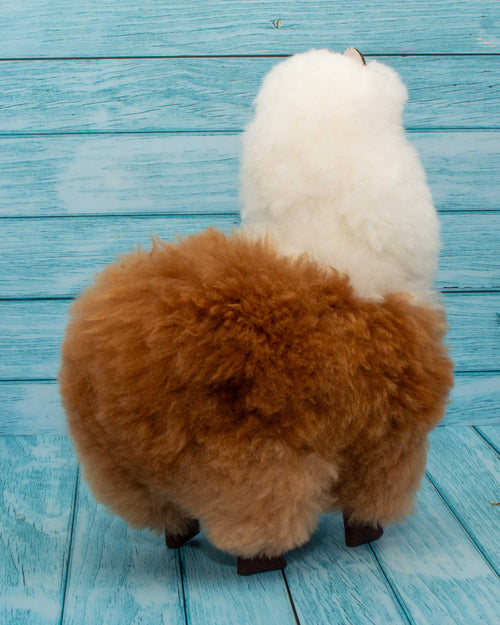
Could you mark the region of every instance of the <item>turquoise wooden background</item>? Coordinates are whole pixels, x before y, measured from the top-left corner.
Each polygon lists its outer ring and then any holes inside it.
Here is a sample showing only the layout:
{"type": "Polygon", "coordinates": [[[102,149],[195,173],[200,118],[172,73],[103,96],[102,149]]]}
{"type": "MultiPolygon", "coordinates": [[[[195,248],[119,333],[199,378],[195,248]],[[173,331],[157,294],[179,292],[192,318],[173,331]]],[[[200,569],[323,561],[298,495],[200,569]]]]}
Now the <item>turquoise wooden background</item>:
{"type": "Polygon", "coordinates": [[[500,266],[500,114],[500,4],[497,0],[323,1],[256,1],[4,0],[0,5],[0,435],[0,489],[4,514],[0,518],[0,597],[5,591],[8,623],[141,623],[294,624],[294,608],[301,623],[493,624],[498,617],[498,509],[490,506],[497,494],[500,411],[500,266]],[[139,244],[147,246],[153,232],[168,240],[213,224],[228,231],[238,223],[238,163],[241,131],[251,115],[251,102],[266,71],[283,56],[318,46],[342,51],[352,45],[399,70],[410,91],[404,122],[422,156],[442,223],[444,244],[438,278],[450,320],[449,342],[457,368],[457,384],[443,427],[434,432],[427,476],[419,496],[418,514],[387,532],[387,541],[359,550],[342,550],[340,518],[326,516],[309,546],[290,555],[286,577],[274,573],[243,580],[236,577],[232,559],[204,544],[187,546],[181,554],[166,553],[160,538],[130,529],[98,507],[81,481],[65,428],[55,381],[61,338],[71,300],[102,266],[139,244]]]}
{"type": "Polygon", "coordinates": [[[449,342],[456,363],[457,383],[445,424],[492,423],[498,418],[500,387],[498,351],[500,298],[499,109],[498,2],[216,2],[198,3],[154,1],[141,3],[117,0],[68,2],[3,2],[0,8],[1,97],[0,102],[0,217],[2,256],[0,263],[0,401],[3,407],[2,433],[46,433],[66,431],[55,384],[62,333],[69,302],[103,265],[139,244],[147,246],[152,232],[168,240],[213,224],[228,231],[238,223],[238,167],[240,132],[251,116],[251,104],[263,76],[280,57],[312,47],[326,46],[339,51],[354,44],[369,58],[380,58],[400,72],[411,93],[404,123],[422,156],[442,222],[444,241],[438,283],[444,294],[450,322],[449,342]]]}

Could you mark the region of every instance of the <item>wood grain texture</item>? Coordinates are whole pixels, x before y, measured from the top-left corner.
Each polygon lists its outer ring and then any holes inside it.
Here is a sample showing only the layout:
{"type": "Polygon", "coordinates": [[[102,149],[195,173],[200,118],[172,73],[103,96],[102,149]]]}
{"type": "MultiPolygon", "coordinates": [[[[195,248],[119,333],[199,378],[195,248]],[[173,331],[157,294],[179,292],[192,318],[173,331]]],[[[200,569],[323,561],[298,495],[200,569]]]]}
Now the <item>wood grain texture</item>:
{"type": "Polygon", "coordinates": [[[68,434],[64,412],[62,408],[57,384],[54,380],[42,382],[0,382],[0,404],[1,408],[0,429],[0,436],[42,434],[68,434]]]}
{"type": "Polygon", "coordinates": [[[76,474],[76,466],[68,439],[64,436],[24,437],[0,437],[0,622],[4,625],[59,625],[60,621],[72,522],[73,503],[76,474]]]}
{"type": "Polygon", "coordinates": [[[210,622],[219,625],[266,625],[270,623],[278,625],[295,625],[295,620],[282,574],[279,570],[248,577],[238,576],[236,572],[236,558],[215,549],[206,539],[203,532],[182,548],[182,562],[184,577],[184,588],[187,622],[191,625],[205,625],[210,622]]]}
{"type": "Polygon", "coordinates": [[[472,428],[439,428],[430,435],[431,451],[428,462],[427,471],[432,481],[454,513],[459,519],[494,569],[500,576],[500,506],[491,505],[500,501],[500,457],[472,428]]]}
{"type": "Polygon", "coordinates": [[[498,455],[498,458],[500,458],[500,427],[497,425],[490,426],[481,426],[476,429],[488,442],[496,451],[498,455]]]}
{"type": "Polygon", "coordinates": [[[500,425],[500,377],[499,373],[489,374],[470,374],[456,373],[455,378],[455,384],[451,392],[450,403],[447,408],[446,415],[441,425],[445,426],[466,425],[470,426],[479,425],[500,425]]]}
{"type": "Polygon", "coordinates": [[[106,264],[116,260],[122,254],[137,250],[138,245],[149,250],[152,246],[151,237],[156,234],[166,241],[176,241],[176,235],[182,236],[201,231],[210,226],[214,226],[228,233],[240,223],[238,217],[229,215],[214,216],[156,217],[135,218],[131,217],[31,219],[7,219],[0,222],[3,234],[2,253],[4,257],[0,266],[0,297],[38,297],[55,296],[64,297],[73,296],[90,283],[95,273],[103,269],[106,264]]]}
{"type": "Polygon", "coordinates": [[[140,531],[130,529],[123,521],[95,502],[83,480],[79,484],[78,497],[64,614],[63,625],[75,625],[99,623],[125,623],[132,625],[155,623],[167,625],[185,625],[181,578],[176,553],[167,549],[161,536],[157,536],[146,530],[140,531]]]}
{"type": "MultiPolygon", "coordinates": [[[[0,216],[20,216],[181,213],[233,213],[238,211],[238,180],[240,137],[235,135],[189,135],[143,135],[20,137],[0,139],[0,216]]],[[[500,132],[451,132],[416,132],[410,134],[411,142],[420,151],[437,208],[444,210],[498,209],[500,156],[498,149],[500,132]]]]}
{"type": "Polygon", "coordinates": [[[411,623],[422,625],[434,625],[438,623],[445,625],[490,625],[496,622],[500,605],[500,583],[497,576],[429,481],[425,479],[417,500],[416,512],[404,521],[387,528],[379,541],[372,543],[374,551],[388,579],[404,606],[411,623]]]}
{"type": "Polygon", "coordinates": [[[325,515],[322,519],[317,531],[305,546],[288,554],[289,565],[285,572],[300,622],[309,625],[325,625],[329,623],[350,623],[358,625],[394,625],[407,623],[399,608],[398,604],[371,550],[367,545],[352,549],[345,547],[343,525],[341,515],[325,515]]]}
{"type": "MultiPolygon", "coordinates": [[[[172,131],[240,131],[250,120],[252,115],[251,104],[266,73],[282,59],[272,58],[217,58],[187,59],[170,58],[166,59],[143,59],[56,61],[2,62],[2,81],[0,133],[117,132],[172,131]]],[[[375,57],[399,72],[409,91],[409,101],[405,113],[405,125],[412,128],[487,127],[500,125],[500,66],[494,57],[439,57],[375,57]]]]}
{"type": "Polygon", "coordinates": [[[498,5],[494,0],[463,2],[459,0],[411,0],[397,3],[387,0],[377,2],[340,0],[335,3],[307,0],[300,2],[257,0],[251,3],[235,0],[229,3],[219,0],[192,5],[181,0],[151,0],[146,4],[127,1],[105,0],[81,0],[77,11],[68,3],[61,0],[26,0],[21,3],[10,0],[3,3],[0,15],[0,28],[3,34],[0,47],[0,57],[134,56],[153,55],[273,54],[290,53],[316,46],[335,46],[343,49],[354,44],[364,53],[411,53],[495,52],[499,44],[498,5]]]}
{"type": "MultiPolygon", "coordinates": [[[[1,407],[0,435],[55,434],[67,434],[65,416],[62,409],[57,385],[54,379],[44,381],[32,381],[0,382],[0,403],[1,407]]],[[[500,374],[490,374],[478,373],[476,374],[457,374],[451,396],[451,403],[447,406],[446,416],[439,426],[459,426],[500,425],[500,374]]]]}
{"type": "MultiPolygon", "coordinates": [[[[84,287],[88,285],[95,274],[121,255],[136,249],[139,244],[143,249],[151,249],[151,236],[155,234],[166,241],[175,241],[175,237],[201,231],[208,227],[216,227],[228,233],[239,225],[239,216],[227,214],[210,216],[193,215],[164,217],[86,217],[64,218],[4,219],[0,222],[3,239],[1,246],[2,258],[0,265],[0,298],[35,297],[73,297],[84,287]]],[[[441,215],[443,246],[437,280],[437,288],[471,290],[500,288],[500,212],[445,213],[441,215]]]]}
{"type": "MultiPolygon", "coordinates": [[[[2,321],[0,328],[0,351],[3,355],[0,361],[0,380],[55,379],[59,366],[59,352],[67,317],[67,312],[71,302],[67,300],[16,300],[12,301],[0,301],[0,317],[2,321]]],[[[500,293],[468,294],[450,294],[444,294],[444,301],[447,311],[450,328],[447,342],[451,347],[452,356],[458,372],[491,371],[500,371],[498,348],[500,326],[497,313],[500,309],[500,293]]]]}
{"type": "Polygon", "coordinates": [[[453,294],[449,293],[443,299],[446,307],[449,330],[446,342],[451,348],[450,354],[455,364],[456,371],[500,371],[500,355],[498,349],[500,342],[500,325],[499,321],[500,307],[500,293],[482,294],[453,294]]]}
{"type": "Polygon", "coordinates": [[[238,165],[240,141],[238,136],[118,136],[100,137],[85,136],[0,139],[0,158],[3,164],[0,174],[0,215],[36,215],[154,213],[214,213],[235,212],[237,207],[238,165]]]}
{"type": "Polygon", "coordinates": [[[444,213],[440,215],[442,244],[437,279],[437,287],[443,289],[478,289],[487,288],[496,289],[500,288],[500,212],[478,212],[474,213],[444,213]]]}

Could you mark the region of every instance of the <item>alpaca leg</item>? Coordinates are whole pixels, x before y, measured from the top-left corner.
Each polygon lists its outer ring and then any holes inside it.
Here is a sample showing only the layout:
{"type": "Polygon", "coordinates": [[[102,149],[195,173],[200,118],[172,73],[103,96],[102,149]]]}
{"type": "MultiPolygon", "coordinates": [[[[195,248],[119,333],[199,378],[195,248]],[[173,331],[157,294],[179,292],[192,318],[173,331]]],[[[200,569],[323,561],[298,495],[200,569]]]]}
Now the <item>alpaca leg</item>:
{"type": "Polygon", "coordinates": [[[237,569],[238,574],[245,576],[268,571],[277,570],[281,570],[285,568],[287,564],[287,562],[284,556],[267,557],[262,557],[247,558],[239,557],[238,556],[237,569]]]}
{"type": "Polygon", "coordinates": [[[187,526],[182,533],[173,533],[169,530],[165,530],[165,538],[166,544],[168,548],[173,549],[179,548],[199,533],[200,529],[200,525],[198,519],[189,519],[187,526]]]}
{"type": "Polygon", "coordinates": [[[297,452],[269,445],[269,449],[259,449],[260,458],[253,457],[250,463],[241,458],[241,465],[222,478],[219,472],[215,488],[205,488],[207,496],[200,514],[209,539],[217,548],[238,556],[238,574],[245,575],[284,568],[287,564],[283,554],[305,543],[316,527],[320,515],[326,507],[335,469],[328,463],[314,454],[301,454],[297,452]]]}
{"type": "Polygon", "coordinates": [[[388,440],[375,446],[370,450],[357,453],[351,449],[348,459],[343,463],[343,470],[333,492],[337,505],[343,511],[346,545],[355,546],[378,539],[383,533],[382,525],[393,522],[402,518],[411,511],[415,493],[418,488],[425,469],[426,453],[426,443],[420,438],[416,440],[409,440],[406,445],[400,445],[396,453],[394,449],[394,442],[388,440]]]}
{"type": "Polygon", "coordinates": [[[383,527],[379,524],[375,526],[371,524],[360,522],[354,522],[350,521],[348,516],[344,511],[343,517],[345,536],[345,542],[348,547],[355,547],[379,539],[383,533],[383,527]]]}

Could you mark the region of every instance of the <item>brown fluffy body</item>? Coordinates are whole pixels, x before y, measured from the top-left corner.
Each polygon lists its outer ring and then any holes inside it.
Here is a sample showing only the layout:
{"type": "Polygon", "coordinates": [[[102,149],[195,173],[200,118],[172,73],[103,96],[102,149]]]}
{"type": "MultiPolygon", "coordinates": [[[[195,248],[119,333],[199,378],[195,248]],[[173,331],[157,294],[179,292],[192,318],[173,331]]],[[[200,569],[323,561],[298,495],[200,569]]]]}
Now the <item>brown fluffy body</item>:
{"type": "Polygon", "coordinates": [[[447,327],[442,311],[413,304],[405,294],[388,295],[382,303],[365,302],[354,294],[347,279],[305,258],[294,260],[279,255],[267,244],[210,230],[173,244],[156,243],[151,251],[131,254],[106,269],[74,305],[63,348],[60,386],[69,425],[86,478],[96,496],[132,525],[182,535],[190,518],[200,519],[209,539],[220,549],[244,557],[279,555],[307,541],[324,511],[340,508],[353,520],[387,525],[409,513],[426,464],[427,434],[442,417],[452,381],[452,364],[441,342],[447,327]]]}

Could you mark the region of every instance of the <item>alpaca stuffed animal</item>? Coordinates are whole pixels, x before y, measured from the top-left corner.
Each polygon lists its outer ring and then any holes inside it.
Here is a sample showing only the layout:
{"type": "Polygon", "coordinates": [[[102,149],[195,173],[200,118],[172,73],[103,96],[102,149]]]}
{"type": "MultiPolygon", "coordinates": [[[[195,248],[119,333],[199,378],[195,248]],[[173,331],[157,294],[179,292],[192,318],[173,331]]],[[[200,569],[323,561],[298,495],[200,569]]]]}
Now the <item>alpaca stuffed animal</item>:
{"type": "Polygon", "coordinates": [[[256,114],[245,135],[243,162],[243,230],[229,236],[212,229],[168,245],[157,240],[151,252],[139,251],[106,268],[73,305],[62,352],[60,387],[70,429],[86,479],[95,495],[133,526],[164,532],[168,548],[178,548],[204,527],[208,539],[217,547],[238,557],[238,572],[243,575],[285,567],[285,552],[308,541],[323,511],[342,510],[347,545],[354,546],[380,537],[383,526],[408,514],[425,467],[428,431],[441,420],[452,381],[452,366],[442,342],[447,322],[431,288],[438,246],[437,221],[419,160],[405,140],[400,117],[406,92],[395,72],[376,62],[366,65],[355,50],[345,55],[316,50],[282,62],[267,76],[257,100],[256,114]]]}

